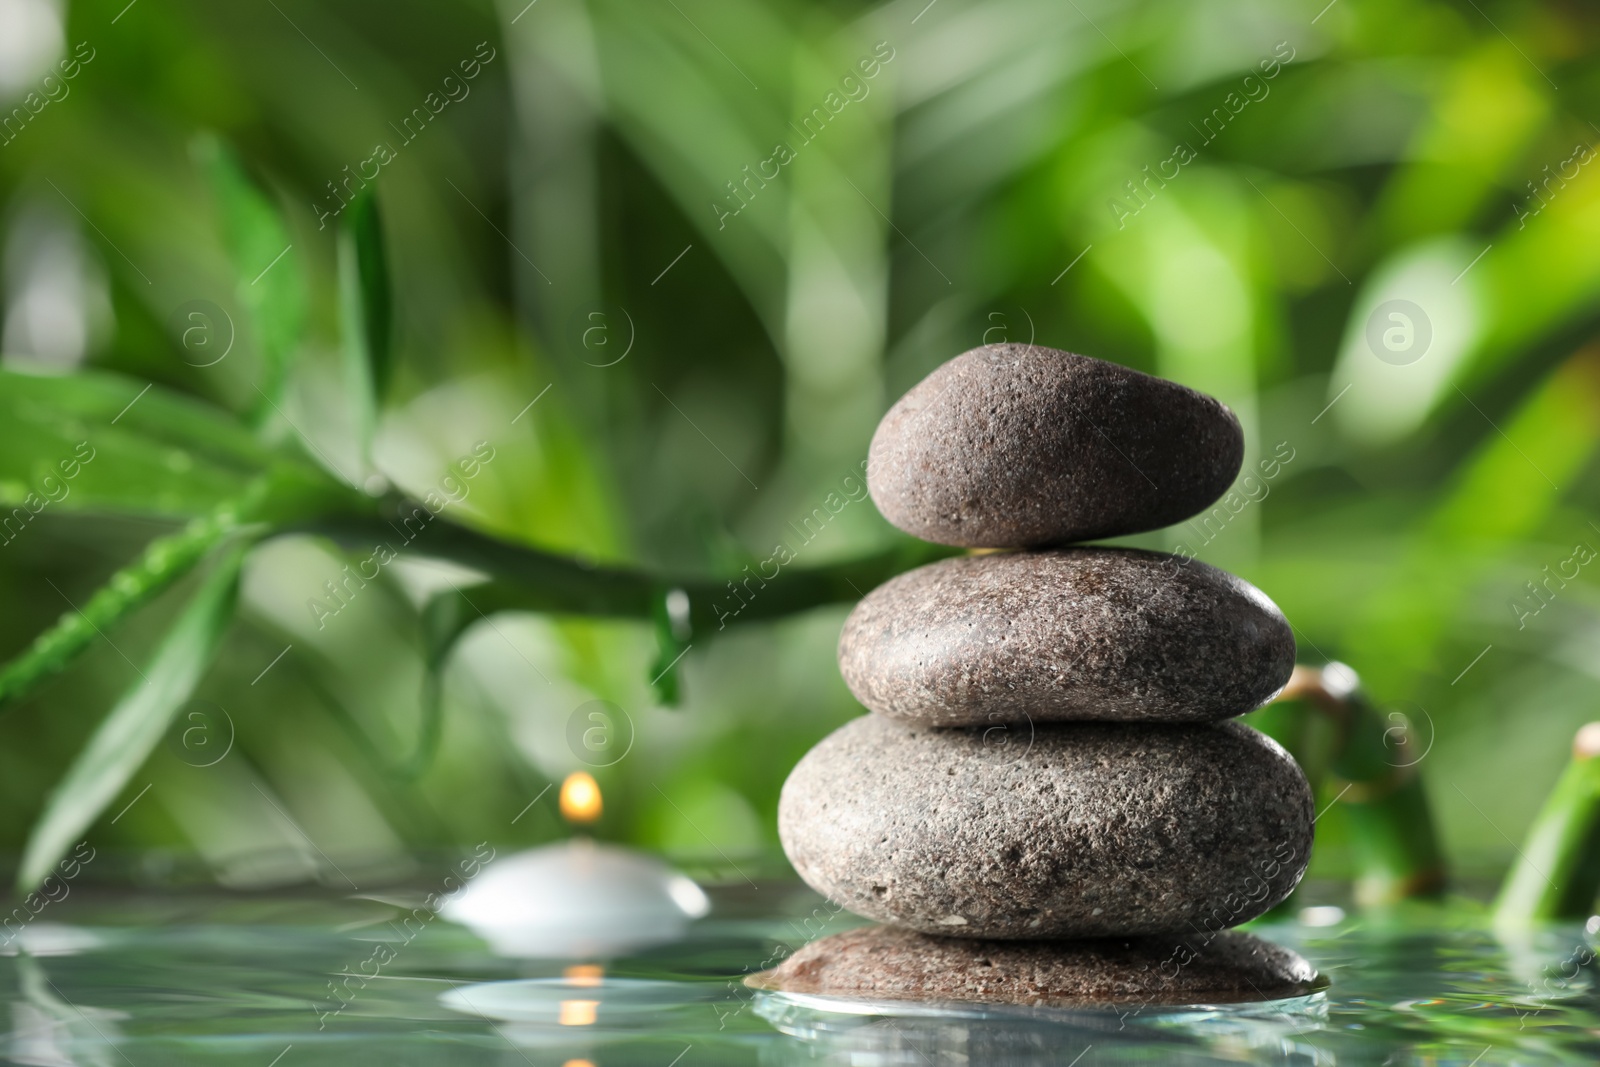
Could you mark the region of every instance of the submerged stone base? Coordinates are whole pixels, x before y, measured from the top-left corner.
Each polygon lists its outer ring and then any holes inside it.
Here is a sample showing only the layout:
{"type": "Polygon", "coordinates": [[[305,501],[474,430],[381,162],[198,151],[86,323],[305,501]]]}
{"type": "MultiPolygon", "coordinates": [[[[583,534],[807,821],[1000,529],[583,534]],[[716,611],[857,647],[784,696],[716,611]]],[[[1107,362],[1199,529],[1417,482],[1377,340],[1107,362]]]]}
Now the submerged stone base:
{"type": "Polygon", "coordinates": [[[1294,952],[1248,934],[1233,931],[1188,937],[1164,936],[1073,941],[1003,941],[937,937],[883,926],[855,929],[807,944],[777,967],[746,977],[747,986],[770,991],[856,998],[1073,1007],[1127,1005],[1188,1005],[1265,1001],[1306,995],[1326,985],[1311,965],[1294,952]]]}

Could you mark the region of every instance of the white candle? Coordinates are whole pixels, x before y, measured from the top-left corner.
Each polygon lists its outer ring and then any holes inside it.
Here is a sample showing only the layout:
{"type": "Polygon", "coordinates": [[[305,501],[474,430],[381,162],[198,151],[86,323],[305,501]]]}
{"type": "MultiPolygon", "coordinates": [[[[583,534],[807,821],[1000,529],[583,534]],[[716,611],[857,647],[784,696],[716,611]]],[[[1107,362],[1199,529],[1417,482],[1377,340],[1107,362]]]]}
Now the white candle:
{"type": "Polygon", "coordinates": [[[600,959],[679,938],[691,921],[709,912],[709,900],[698,885],[653,856],[629,848],[578,838],[509,855],[492,862],[440,908],[443,917],[467,926],[486,941],[496,954],[516,957],[600,959]]]}

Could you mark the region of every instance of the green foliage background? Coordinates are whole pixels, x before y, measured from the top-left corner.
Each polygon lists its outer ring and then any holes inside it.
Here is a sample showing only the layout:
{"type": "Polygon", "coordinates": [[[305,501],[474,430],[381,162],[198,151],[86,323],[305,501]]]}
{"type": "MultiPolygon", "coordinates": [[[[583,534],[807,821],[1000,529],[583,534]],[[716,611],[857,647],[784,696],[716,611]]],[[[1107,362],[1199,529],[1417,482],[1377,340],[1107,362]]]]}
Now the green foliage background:
{"type": "MultiPolygon", "coordinates": [[[[0,493],[14,506],[84,439],[96,458],[0,551],[0,654],[18,653],[156,539],[244,498],[227,536],[248,541],[234,621],[197,690],[85,831],[100,846],[140,851],[139,878],[192,861],[232,885],[405,874],[416,852],[479,841],[526,844],[567,833],[543,788],[582,765],[566,739],[569,717],[594,698],[623,708],[636,735],[628,756],[597,774],[608,806],[597,833],[716,862],[773,855],[775,799],[788,768],[824,733],[859,712],[831,663],[844,605],[697,627],[676,670],[681,704],[661,707],[659,621],[510,612],[475,622],[445,662],[439,750],[416,777],[398,772],[426,733],[427,597],[471,576],[431,562],[396,563],[331,615],[307,606],[372,550],[296,529],[393,487],[419,498],[447,483],[470,489],[443,519],[560,556],[721,584],[789,545],[795,574],[906,547],[849,485],[886,405],[943,360],[985,341],[1039,341],[1169,377],[1223,398],[1246,425],[1249,465],[1292,456],[1208,531],[1191,525],[1129,541],[1197,554],[1260,585],[1296,625],[1305,662],[1348,661],[1382,705],[1404,709],[1431,747],[1421,767],[1450,852],[1467,870],[1503,866],[1595,705],[1600,596],[1591,568],[1529,593],[1582,547],[1599,545],[1600,189],[1588,160],[1600,110],[1595,14],[1576,5],[1339,1],[1329,4],[899,0],[880,5],[757,2],[215,3],[110,0],[67,7],[63,43],[93,50],[64,95],[31,114],[0,151],[9,305],[37,265],[13,237],[40,218],[82,243],[88,289],[105,293],[81,365],[42,379],[29,352],[8,352],[0,396],[0,493]],[[1420,360],[1380,362],[1365,340],[1373,309],[1394,298],[1422,308],[1433,336],[1420,360]],[[328,188],[384,154],[376,187],[389,289],[367,292],[377,223],[328,188]],[[228,357],[207,367],[184,338],[194,300],[220,307],[237,333],[228,357]],[[191,721],[234,744],[208,767],[183,740],[191,721]],[[482,441],[494,457],[466,479],[461,464],[482,441]]],[[[19,851],[89,737],[157,655],[164,634],[221,562],[206,564],[91,636],[80,660],[8,707],[0,732],[0,847],[19,851]]],[[[1320,826],[1315,872],[1339,874],[1346,859],[1337,804],[1320,826]]]]}

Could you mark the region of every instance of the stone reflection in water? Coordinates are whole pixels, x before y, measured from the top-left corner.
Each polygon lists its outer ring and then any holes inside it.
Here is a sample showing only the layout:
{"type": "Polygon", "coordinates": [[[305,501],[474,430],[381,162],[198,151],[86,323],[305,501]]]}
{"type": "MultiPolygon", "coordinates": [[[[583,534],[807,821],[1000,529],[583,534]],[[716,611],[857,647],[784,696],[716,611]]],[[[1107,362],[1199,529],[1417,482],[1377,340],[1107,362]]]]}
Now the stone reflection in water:
{"type": "Polygon", "coordinates": [[[1124,1018],[1152,1006],[1255,1002],[1305,996],[1325,986],[1311,965],[1294,952],[1248,934],[1232,931],[1203,936],[1159,936],[1072,941],[1007,941],[938,937],[886,926],[868,926],[809,943],[773,969],[750,976],[745,982],[754,988],[788,993],[878,1000],[1069,1007],[1115,1007],[1124,1018]]]}
{"type": "Polygon", "coordinates": [[[1213,1065],[1246,1062],[1337,1063],[1336,1056],[1307,1042],[1326,1016],[1326,996],[1320,993],[1288,1000],[1218,1008],[1177,1009],[1151,1005],[1134,1018],[1117,1009],[1068,1009],[1010,1006],[926,1005],[913,1002],[857,1001],[770,992],[758,994],[754,1011],[794,1042],[772,1047],[765,1067],[783,1064],[846,1063],[856,1067],[921,1067],[928,1064],[1088,1067],[1113,1064],[1213,1065]]]}
{"type": "Polygon", "coordinates": [[[1298,954],[1250,934],[1228,932],[1206,937],[1149,937],[1066,942],[1000,941],[936,937],[874,925],[809,943],[779,966],[746,979],[757,990],[756,1013],[805,1047],[783,1046],[784,1063],[823,1061],[867,1065],[946,1063],[993,1064],[1209,1064],[1254,1058],[1248,1052],[1320,1062],[1318,1050],[1301,1040],[1326,1017],[1325,980],[1298,954]]]}

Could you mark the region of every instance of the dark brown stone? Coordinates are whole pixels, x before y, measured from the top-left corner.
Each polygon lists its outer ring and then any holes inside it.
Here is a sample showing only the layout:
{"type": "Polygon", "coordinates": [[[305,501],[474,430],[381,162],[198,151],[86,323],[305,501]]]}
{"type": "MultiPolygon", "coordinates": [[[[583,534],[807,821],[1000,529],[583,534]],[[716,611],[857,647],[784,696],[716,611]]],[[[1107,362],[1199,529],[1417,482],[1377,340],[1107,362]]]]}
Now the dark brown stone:
{"type": "Polygon", "coordinates": [[[998,941],[930,936],[880,925],[843,932],[805,945],[777,967],[748,977],[745,984],[763,990],[852,998],[1056,1006],[1189,1005],[1249,1002],[1307,995],[1325,985],[1308,962],[1291,951],[1244,933],[1071,941],[998,941]]]}
{"type": "Polygon", "coordinates": [[[1077,723],[962,729],[919,728],[871,714],[850,722],[824,739],[801,760],[783,787],[779,809],[779,835],[794,869],[818,892],[858,915],[930,933],[983,938],[1071,938],[1209,932],[1254,919],[1287,896],[1303,875],[1312,845],[1313,797],[1302,771],[1279,745],[1244,724],[1172,725],[1077,723]]]}
{"type": "Polygon", "coordinates": [[[1197,561],[1137,550],[1083,548],[952,558],[902,574],[864,597],[845,623],[839,647],[840,672],[858,699],[871,710],[906,721],[936,726],[1058,721],[1207,722],[1242,714],[1269,700],[1288,680],[1296,660],[1293,632],[1275,605],[1248,582],[1197,561]]]}
{"type": "Polygon", "coordinates": [[[941,366],[899,400],[880,422],[869,451],[869,491],[884,517],[904,531],[931,542],[972,547],[1029,547],[1089,540],[1156,529],[1191,517],[1223,495],[1237,474],[1243,458],[1243,434],[1237,419],[1225,405],[1196,391],[1110,363],[1033,345],[991,345],[969,351],[941,366]]]}

